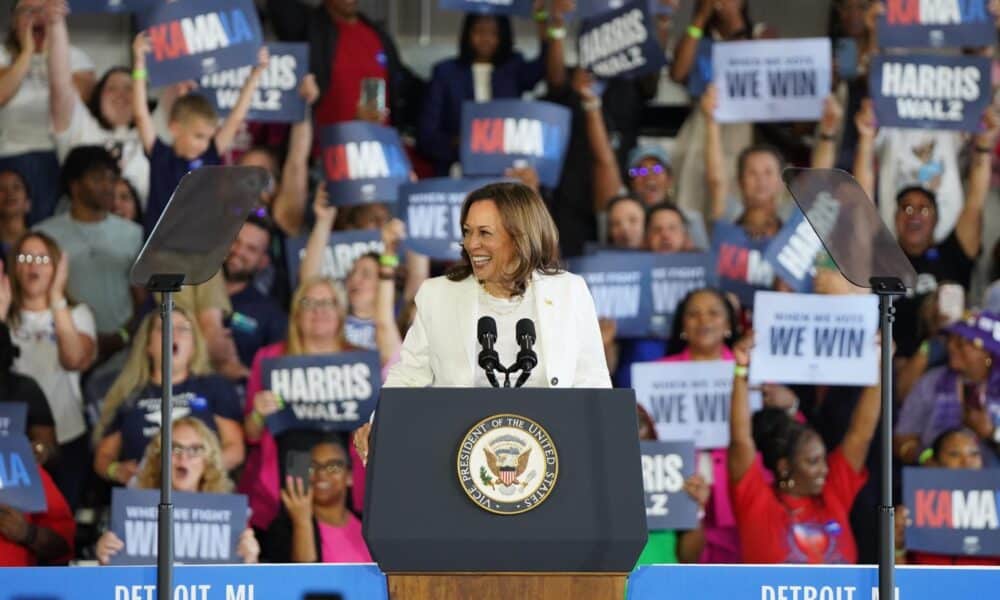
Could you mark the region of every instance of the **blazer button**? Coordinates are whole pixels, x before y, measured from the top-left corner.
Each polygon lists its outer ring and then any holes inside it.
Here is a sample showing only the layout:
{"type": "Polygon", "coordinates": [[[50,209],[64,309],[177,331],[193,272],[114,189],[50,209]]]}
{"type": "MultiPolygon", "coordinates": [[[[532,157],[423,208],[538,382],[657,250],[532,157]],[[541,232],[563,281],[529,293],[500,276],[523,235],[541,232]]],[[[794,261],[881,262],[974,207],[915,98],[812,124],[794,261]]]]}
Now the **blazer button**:
{"type": "Polygon", "coordinates": [[[551,386],[557,386],[559,381],[558,378],[554,377],[551,380],[551,386]]]}

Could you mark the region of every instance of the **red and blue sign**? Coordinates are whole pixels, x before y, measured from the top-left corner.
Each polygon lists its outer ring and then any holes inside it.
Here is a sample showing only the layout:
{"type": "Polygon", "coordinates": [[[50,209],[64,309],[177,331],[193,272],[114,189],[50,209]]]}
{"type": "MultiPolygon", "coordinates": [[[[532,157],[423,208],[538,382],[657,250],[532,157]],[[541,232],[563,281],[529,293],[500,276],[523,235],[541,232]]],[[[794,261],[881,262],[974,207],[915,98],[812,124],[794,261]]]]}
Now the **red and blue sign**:
{"type": "Polygon", "coordinates": [[[325,127],[319,132],[322,146],[322,163],[331,205],[345,206],[396,201],[399,185],[409,180],[411,166],[396,129],[360,121],[354,121],[325,127]]]}
{"type": "Polygon", "coordinates": [[[142,20],[152,48],[147,58],[149,84],[155,87],[186,80],[200,81],[203,76],[225,70],[256,64],[258,51],[262,43],[261,27],[253,0],[178,0],[162,3],[142,20]]]}
{"type": "Polygon", "coordinates": [[[752,240],[742,227],[729,223],[720,222],[715,225],[712,241],[720,287],[725,291],[736,294],[744,306],[753,306],[755,291],[771,289],[775,276],[773,267],[763,258],[772,239],[752,240]]]}
{"type": "Polygon", "coordinates": [[[556,187],[560,180],[570,133],[571,113],[569,109],[551,103],[516,100],[501,100],[485,103],[465,102],[462,107],[460,156],[463,174],[467,176],[502,176],[507,169],[519,166],[531,166],[537,171],[541,183],[548,187],[556,187]]]}
{"type": "Polygon", "coordinates": [[[878,40],[881,47],[920,47],[925,48],[994,46],[996,39],[996,32],[992,17],[987,8],[988,0],[885,0],[885,13],[878,20],[878,40]]]}
{"type": "Polygon", "coordinates": [[[942,555],[990,557],[1000,557],[1000,469],[965,470],[909,467],[903,471],[903,491],[909,517],[905,534],[906,549],[942,555]]]}
{"type": "Polygon", "coordinates": [[[44,512],[48,506],[39,472],[29,440],[25,434],[12,432],[0,435],[0,505],[6,505],[27,513],[44,512]]]}
{"type": "Polygon", "coordinates": [[[135,13],[147,11],[153,7],[159,0],[69,0],[70,12],[74,14],[99,13],[135,13]]]}
{"type": "Polygon", "coordinates": [[[532,16],[533,0],[439,0],[439,7],[443,10],[456,11],[470,13],[521,16],[532,16]]]}

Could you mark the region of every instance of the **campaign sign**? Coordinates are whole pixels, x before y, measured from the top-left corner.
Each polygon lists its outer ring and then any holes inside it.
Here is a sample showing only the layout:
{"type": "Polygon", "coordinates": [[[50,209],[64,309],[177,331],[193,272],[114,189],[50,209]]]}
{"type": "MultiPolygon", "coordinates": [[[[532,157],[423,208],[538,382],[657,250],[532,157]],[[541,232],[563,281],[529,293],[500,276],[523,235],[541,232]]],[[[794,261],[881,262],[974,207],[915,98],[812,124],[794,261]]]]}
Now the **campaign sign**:
{"type": "Polygon", "coordinates": [[[20,402],[16,402],[0,401],[0,435],[22,435],[26,433],[27,429],[27,404],[20,402]]]}
{"type": "MultiPolygon", "coordinates": [[[[179,562],[191,564],[222,564],[243,562],[236,552],[240,536],[247,526],[248,514],[247,496],[235,494],[195,493],[173,491],[174,558],[179,562]]],[[[161,496],[158,490],[114,488],[112,494],[110,530],[123,541],[125,547],[111,558],[111,564],[118,565],[156,564],[158,550],[158,506],[161,496]]]]}
{"type": "Polygon", "coordinates": [[[715,225],[712,240],[720,289],[736,294],[743,305],[753,307],[754,293],[759,289],[770,289],[774,282],[774,269],[763,257],[771,240],[752,240],[741,227],[731,223],[720,222],[715,225]]]}
{"type": "MultiPolygon", "coordinates": [[[[383,247],[380,231],[372,229],[340,231],[330,233],[322,262],[321,275],[339,281],[345,280],[358,257],[371,252],[382,253],[383,247]]],[[[285,246],[290,282],[293,289],[298,288],[300,265],[305,256],[309,236],[302,236],[297,238],[286,238],[285,246]]]]}
{"type": "Polygon", "coordinates": [[[257,63],[257,52],[262,44],[261,28],[253,0],[179,0],[174,2],[162,2],[143,17],[143,28],[148,33],[151,49],[147,59],[149,85],[155,87],[186,80],[199,81],[204,75],[257,63]]]}
{"type": "Polygon", "coordinates": [[[717,282],[714,258],[710,253],[676,253],[672,254],[651,254],[650,286],[653,316],[651,321],[650,332],[654,337],[668,338],[678,304],[691,292],[706,287],[714,287],[717,282]]]}
{"type": "Polygon", "coordinates": [[[831,91],[832,44],[828,38],[805,38],[782,40],[762,40],[713,43],[713,80],[718,91],[718,107],[715,113],[716,120],[721,123],[783,121],[816,121],[821,116],[824,99],[831,91]]]}
{"type": "Polygon", "coordinates": [[[324,127],[320,132],[322,151],[322,163],[331,205],[346,206],[380,202],[396,202],[399,185],[409,180],[411,165],[403,148],[397,131],[392,128],[360,121],[354,121],[324,127]]]}
{"type": "Polygon", "coordinates": [[[143,12],[148,10],[156,4],[159,0],[69,0],[70,13],[75,14],[98,13],[124,13],[143,12]]]}
{"type": "Polygon", "coordinates": [[[363,351],[321,355],[295,355],[266,360],[262,362],[264,386],[281,397],[282,409],[266,418],[268,429],[275,435],[288,430],[352,431],[366,421],[374,408],[381,384],[381,372],[378,352],[363,351]]]}
{"type": "Polygon", "coordinates": [[[694,474],[695,462],[695,454],[694,443],[690,441],[670,442],[658,441],[640,441],[640,447],[648,529],[653,530],[688,530],[696,528],[698,523],[698,505],[690,495],[683,490],[684,480],[694,474]]]}
{"type": "Polygon", "coordinates": [[[505,15],[531,16],[533,1],[529,0],[439,0],[439,9],[471,13],[505,15]]]}
{"type": "Polygon", "coordinates": [[[598,318],[616,320],[617,338],[639,338],[648,336],[652,317],[652,304],[649,289],[649,276],[652,266],[652,255],[648,253],[632,253],[608,252],[568,260],[570,271],[583,277],[593,298],[598,318]]]}
{"type": "Polygon", "coordinates": [[[396,214],[407,225],[405,248],[437,260],[459,260],[462,235],[460,217],[462,204],[469,193],[497,180],[487,178],[473,179],[432,178],[400,185],[396,214]]]}
{"type": "Polygon", "coordinates": [[[39,472],[30,443],[26,435],[18,433],[10,433],[5,435],[0,435],[0,505],[6,505],[27,513],[43,512],[48,508],[39,472]]]}
{"type": "Polygon", "coordinates": [[[358,348],[368,350],[377,350],[376,333],[376,326],[373,320],[367,319],[361,319],[352,315],[348,315],[344,323],[344,336],[349,344],[358,348]]]}
{"type": "Polygon", "coordinates": [[[460,155],[463,174],[470,176],[500,176],[507,169],[522,163],[536,169],[542,184],[554,188],[559,182],[570,133],[571,113],[567,108],[547,102],[512,100],[498,100],[481,103],[470,101],[463,103],[461,119],[461,142],[460,155]]]}
{"type": "Polygon", "coordinates": [[[814,295],[759,291],[756,295],[753,318],[756,343],[752,351],[749,375],[750,383],[782,383],[815,385],[864,386],[874,385],[878,379],[878,364],[875,337],[878,321],[877,297],[873,295],[814,295]]]}
{"type": "Polygon", "coordinates": [[[909,512],[905,534],[906,549],[938,554],[1000,557],[1000,491],[997,484],[1000,479],[1000,469],[981,469],[977,470],[916,467],[908,467],[903,469],[903,486],[905,503],[909,512]]]}
{"type": "Polygon", "coordinates": [[[815,274],[814,262],[817,255],[823,248],[820,236],[826,237],[831,233],[840,215],[840,204],[828,193],[822,192],[810,208],[809,219],[797,208],[774,239],[770,243],[763,257],[772,266],[777,276],[797,292],[808,292],[812,290],[812,281],[815,274]]]}
{"type": "Polygon", "coordinates": [[[996,33],[993,20],[987,9],[988,0],[891,0],[885,4],[885,12],[879,17],[877,35],[880,47],[969,47],[992,46],[996,41],[996,33]]]}
{"type": "MultiPolygon", "coordinates": [[[[576,10],[566,14],[566,19],[588,19],[612,11],[622,8],[630,0],[578,0],[575,2],[576,10]]],[[[660,0],[646,0],[648,8],[648,13],[652,15],[674,15],[674,8],[660,0]]]]}
{"type": "Polygon", "coordinates": [[[697,448],[723,448],[729,445],[730,429],[729,422],[734,366],[733,361],[681,361],[677,362],[641,362],[632,365],[631,374],[637,400],[649,414],[656,428],[658,439],[666,441],[693,440],[697,448]]]}
{"type": "Polygon", "coordinates": [[[982,114],[991,100],[991,59],[984,57],[966,56],[877,55],[870,66],[869,88],[880,127],[891,127],[956,130],[974,132],[978,130],[982,114]]]}
{"type": "MultiPolygon", "coordinates": [[[[246,120],[260,122],[298,122],[304,120],[306,113],[306,103],[298,91],[299,84],[308,72],[308,45],[304,43],[272,43],[268,45],[270,57],[267,69],[261,74],[246,120]]],[[[241,90],[254,66],[239,67],[202,76],[199,89],[214,105],[219,115],[227,115],[237,103],[241,90]]]]}
{"type": "Polygon", "coordinates": [[[633,0],[620,8],[583,21],[578,38],[580,66],[605,79],[620,77],[634,76],[657,71],[666,64],[664,51],[657,40],[655,23],[646,9],[647,0],[633,0]]]}

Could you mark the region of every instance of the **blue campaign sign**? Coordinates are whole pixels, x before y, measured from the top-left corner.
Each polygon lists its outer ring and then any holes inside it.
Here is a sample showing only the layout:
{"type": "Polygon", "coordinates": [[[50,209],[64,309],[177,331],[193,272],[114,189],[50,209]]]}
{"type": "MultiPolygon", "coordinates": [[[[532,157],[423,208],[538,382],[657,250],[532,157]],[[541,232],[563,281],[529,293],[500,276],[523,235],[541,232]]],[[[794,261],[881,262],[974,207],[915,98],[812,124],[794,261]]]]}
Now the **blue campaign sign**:
{"type": "Polygon", "coordinates": [[[142,19],[143,25],[149,36],[151,50],[147,58],[149,85],[155,87],[186,80],[200,80],[204,75],[257,63],[257,53],[262,43],[261,28],[253,0],[177,0],[173,2],[162,2],[142,19]]]}
{"type": "MultiPolygon", "coordinates": [[[[622,8],[630,0],[577,0],[576,5],[576,10],[567,15],[567,19],[573,18],[582,19],[587,19],[593,17],[622,8]]],[[[662,0],[646,0],[648,7],[649,14],[654,15],[674,15],[674,9],[671,5],[664,4],[662,0]]]]}
{"type": "Polygon", "coordinates": [[[439,9],[446,10],[473,13],[524,16],[531,16],[533,1],[529,0],[439,0],[439,9]]]}
{"type": "Polygon", "coordinates": [[[652,530],[690,530],[698,526],[698,505],[690,495],[683,490],[684,481],[695,472],[695,455],[694,442],[690,441],[681,442],[641,441],[640,446],[648,528],[652,530]]]}
{"type": "MultiPolygon", "coordinates": [[[[210,567],[178,565],[174,567],[174,593],[168,596],[175,600],[231,600],[304,599],[383,600],[388,597],[385,577],[375,564],[271,564],[267,565],[218,565],[210,567]]],[[[47,567],[9,568],[3,570],[3,583],[0,587],[0,600],[26,600],[30,598],[50,600],[155,600],[157,579],[155,566],[110,567],[47,567]]]]}
{"type": "Polygon", "coordinates": [[[812,292],[812,283],[815,272],[814,259],[822,248],[822,243],[797,207],[777,235],[772,241],[764,255],[764,259],[773,267],[775,275],[791,287],[796,292],[803,293],[812,292]]]}
{"type": "Polygon", "coordinates": [[[756,289],[770,289],[774,281],[774,269],[763,258],[770,240],[752,240],[741,227],[730,223],[719,222],[715,225],[712,241],[720,287],[725,291],[735,293],[744,306],[752,306],[756,289]]]}
{"type": "Polygon", "coordinates": [[[461,119],[461,143],[460,154],[463,173],[468,176],[501,176],[506,169],[520,165],[531,166],[537,171],[542,184],[549,187],[558,185],[569,139],[571,120],[571,112],[567,108],[550,103],[518,100],[500,100],[482,103],[468,101],[463,104],[461,119]]]}
{"type": "Polygon", "coordinates": [[[640,338],[649,336],[653,314],[649,280],[653,257],[648,253],[607,252],[594,255],[569,259],[569,270],[583,277],[593,297],[598,318],[615,320],[618,338],[640,338]]]}
{"type": "MultiPolygon", "coordinates": [[[[322,262],[321,275],[339,281],[345,280],[358,257],[371,252],[382,254],[383,246],[380,231],[371,229],[363,230],[339,231],[330,234],[322,262]]],[[[305,256],[308,237],[286,238],[285,249],[290,282],[294,290],[298,286],[300,265],[305,256]]]]}
{"type": "MultiPolygon", "coordinates": [[[[308,72],[308,45],[304,43],[272,43],[267,45],[270,57],[267,69],[262,74],[252,99],[251,107],[245,120],[260,122],[298,122],[304,119],[306,114],[306,102],[298,92],[298,85],[308,72]]],[[[227,115],[236,104],[243,86],[254,66],[239,67],[202,76],[199,89],[214,105],[220,115],[227,115]]]]}
{"type": "Polygon", "coordinates": [[[400,186],[396,214],[406,224],[407,232],[405,244],[408,249],[436,260],[458,260],[460,256],[460,246],[462,237],[460,217],[462,204],[469,193],[497,180],[488,178],[470,179],[431,178],[400,186]]]}
{"type": "Polygon", "coordinates": [[[27,414],[27,404],[22,402],[10,401],[0,401],[0,435],[22,435],[26,434],[27,414]]]}
{"type": "Polygon", "coordinates": [[[633,0],[620,8],[583,20],[578,38],[580,66],[605,79],[609,78],[634,76],[657,71],[666,64],[665,52],[657,40],[655,24],[647,9],[647,0],[633,0]]]}
{"type": "Polygon", "coordinates": [[[904,500],[909,512],[905,536],[906,549],[943,555],[989,557],[1000,557],[1000,491],[997,484],[1000,479],[1000,469],[969,470],[910,467],[903,470],[904,500]]]}
{"type": "Polygon", "coordinates": [[[325,431],[351,431],[367,421],[374,407],[381,384],[379,353],[372,351],[363,351],[321,355],[298,355],[266,360],[262,363],[264,386],[281,398],[282,409],[267,417],[268,428],[274,435],[288,430],[305,429],[325,431]]]}
{"type": "Polygon", "coordinates": [[[98,13],[124,13],[143,12],[148,10],[154,6],[159,0],[69,0],[70,13],[75,14],[98,13]]]}
{"type": "MultiPolygon", "coordinates": [[[[236,552],[240,536],[248,525],[248,502],[246,496],[237,494],[193,493],[175,491],[172,496],[174,505],[174,555],[176,560],[188,564],[222,564],[243,562],[236,552]]],[[[115,488],[112,493],[110,530],[124,542],[124,548],[112,557],[111,563],[117,565],[147,565],[156,563],[157,551],[159,490],[115,488]]]]}
{"type": "Polygon", "coordinates": [[[43,486],[30,443],[26,435],[18,433],[10,433],[5,435],[0,435],[0,505],[6,505],[27,513],[43,512],[48,508],[43,486]]]}
{"type": "Polygon", "coordinates": [[[871,62],[869,88],[879,126],[888,127],[956,130],[974,132],[978,131],[983,113],[992,98],[991,85],[991,62],[987,57],[969,56],[879,55],[871,62]]]}
{"type": "Polygon", "coordinates": [[[650,334],[654,337],[668,338],[677,306],[688,293],[697,289],[716,286],[718,279],[713,255],[706,253],[676,253],[672,254],[651,254],[650,288],[653,314],[650,324],[650,334]]]}
{"type": "Polygon", "coordinates": [[[399,185],[409,180],[411,166],[396,129],[359,121],[326,126],[319,132],[322,146],[322,162],[331,204],[342,206],[347,206],[379,202],[396,202],[399,185]]]}
{"type": "MultiPolygon", "coordinates": [[[[878,596],[878,571],[875,565],[862,566],[710,565],[657,565],[638,568],[629,578],[627,600],[662,600],[670,590],[685,590],[684,596],[700,600],[721,599],[789,600],[876,600],[878,596]]],[[[939,600],[943,598],[978,598],[986,596],[995,588],[998,574],[996,569],[986,568],[910,567],[902,566],[896,569],[896,597],[900,600],[939,600]]]]}
{"type": "Polygon", "coordinates": [[[879,45],[883,47],[935,47],[969,47],[992,46],[996,41],[995,25],[987,7],[989,0],[936,0],[932,2],[921,0],[894,0],[886,3],[885,13],[879,17],[877,34],[879,45]]]}

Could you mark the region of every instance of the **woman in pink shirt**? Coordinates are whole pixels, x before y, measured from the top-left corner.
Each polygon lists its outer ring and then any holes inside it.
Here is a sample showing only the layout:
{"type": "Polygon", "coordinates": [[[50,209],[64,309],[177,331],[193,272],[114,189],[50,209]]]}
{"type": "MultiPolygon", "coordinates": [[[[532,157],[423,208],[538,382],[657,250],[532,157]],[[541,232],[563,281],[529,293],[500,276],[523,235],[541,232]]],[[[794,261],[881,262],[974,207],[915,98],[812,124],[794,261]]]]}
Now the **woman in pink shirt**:
{"type": "Polygon", "coordinates": [[[269,540],[266,546],[267,558],[271,562],[330,563],[368,563],[373,561],[361,533],[361,522],[347,507],[348,488],[352,485],[351,464],[350,456],[339,438],[330,438],[312,447],[308,486],[301,478],[287,476],[281,498],[285,511],[271,526],[268,532],[269,540]]]}

